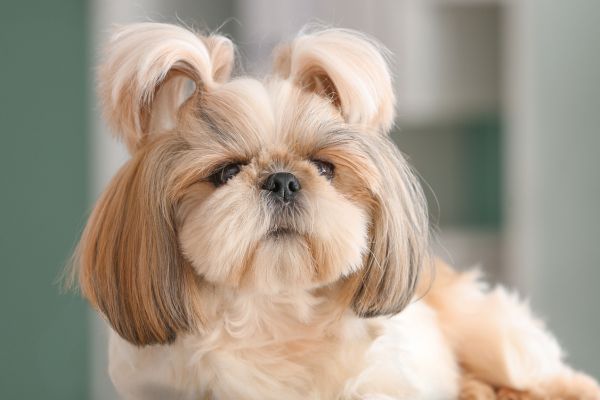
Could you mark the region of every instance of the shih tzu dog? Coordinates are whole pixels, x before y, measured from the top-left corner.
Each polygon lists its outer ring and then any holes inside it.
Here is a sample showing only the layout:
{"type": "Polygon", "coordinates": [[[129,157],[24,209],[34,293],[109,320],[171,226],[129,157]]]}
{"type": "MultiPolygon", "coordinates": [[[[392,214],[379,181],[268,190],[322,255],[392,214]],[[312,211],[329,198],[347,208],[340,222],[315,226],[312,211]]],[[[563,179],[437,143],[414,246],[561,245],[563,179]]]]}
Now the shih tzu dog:
{"type": "Polygon", "coordinates": [[[564,365],[559,344],[516,298],[502,289],[488,290],[479,282],[477,274],[456,272],[428,254],[428,221],[423,192],[406,161],[387,135],[394,120],[395,99],[388,67],[381,47],[358,32],[334,29],[306,32],[275,50],[273,73],[263,79],[231,78],[235,50],[229,39],[217,35],[201,36],[178,26],[143,22],[119,29],[110,42],[99,75],[99,90],[107,120],[131,153],[131,159],[121,168],[95,206],[78,246],[76,267],[81,292],[111,325],[109,373],[121,397],[128,399],[301,400],[312,399],[600,399],[600,390],[594,380],[564,365]]]}

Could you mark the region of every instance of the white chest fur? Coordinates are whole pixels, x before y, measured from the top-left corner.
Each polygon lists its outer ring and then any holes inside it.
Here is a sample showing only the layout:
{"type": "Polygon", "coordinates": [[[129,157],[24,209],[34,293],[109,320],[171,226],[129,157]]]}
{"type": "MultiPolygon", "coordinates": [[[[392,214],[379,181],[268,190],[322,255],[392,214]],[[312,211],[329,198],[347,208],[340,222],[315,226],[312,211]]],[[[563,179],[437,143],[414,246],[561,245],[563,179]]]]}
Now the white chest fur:
{"type": "Polygon", "coordinates": [[[320,315],[318,301],[295,303],[261,303],[243,300],[224,311],[221,318],[204,334],[181,336],[173,345],[138,348],[125,341],[112,331],[110,342],[110,376],[124,399],[213,399],[217,400],[260,399],[448,399],[456,397],[458,389],[458,368],[451,352],[440,333],[435,313],[424,303],[414,303],[396,317],[367,320],[358,318],[349,312],[333,320],[320,315]]]}

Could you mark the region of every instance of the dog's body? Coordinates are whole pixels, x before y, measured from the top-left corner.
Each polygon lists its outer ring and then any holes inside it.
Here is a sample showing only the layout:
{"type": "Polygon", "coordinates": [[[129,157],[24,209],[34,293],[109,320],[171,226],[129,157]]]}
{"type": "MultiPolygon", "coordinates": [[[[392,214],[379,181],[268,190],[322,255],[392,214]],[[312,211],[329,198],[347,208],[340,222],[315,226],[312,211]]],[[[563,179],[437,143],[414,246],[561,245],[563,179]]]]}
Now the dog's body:
{"type": "Polygon", "coordinates": [[[413,304],[405,311],[389,319],[363,320],[350,313],[335,319],[320,310],[319,299],[291,298],[281,298],[282,304],[272,299],[243,299],[226,307],[222,318],[216,321],[214,327],[203,335],[184,336],[169,346],[136,348],[113,333],[110,348],[110,374],[124,398],[141,399],[175,398],[190,399],[363,399],[369,394],[387,395],[395,399],[453,399],[457,397],[460,372],[446,340],[442,336],[435,314],[428,306],[422,303],[413,304]],[[312,307],[306,309],[307,299],[312,307]]]}
{"type": "Polygon", "coordinates": [[[100,89],[108,119],[132,152],[132,159],[121,169],[96,206],[78,247],[79,279],[83,293],[111,324],[110,373],[120,393],[127,399],[437,399],[536,396],[540,398],[597,399],[600,392],[594,381],[563,366],[558,344],[517,300],[500,289],[487,293],[472,274],[459,274],[437,261],[435,277],[429,273],[433,263],[428,255],[428,222],[422,192],[406,161],[386,136],[394,119],[394,97],[390,75],[380,47],[356,32],[333,30],[305,34],[277,50],[274,75],[260,81],[248,78],[228,79],[233,65],[233,45],[221,36],[201,37],[179,27],[160,24],[136,24],[116,33],[100,75],[100,89]],[[195,92],[185,97],[185,81],[192,80],[195,92]]]}
{"type": "Polygon", "coordinates": [[[326,299],[299,293],[279,297],[231,296],[220,309],[221,314],[199,335],[187,335],[166,346],[135,347],[112,331],[110,341],[110,375],[121,395],[127,399],[353,399],[597,399],[598,389],[593,380],[566,367],[561,360],[562,354],[557,343],[518,301],[516,297],[500,289],[485,293],[474,272],[458,274],[442,263],[438,263],[436,284],[419,290],[428,292],[426,297],[411,304],[396,316],[362,319],[350,312],[335,312],[326,299]]]}

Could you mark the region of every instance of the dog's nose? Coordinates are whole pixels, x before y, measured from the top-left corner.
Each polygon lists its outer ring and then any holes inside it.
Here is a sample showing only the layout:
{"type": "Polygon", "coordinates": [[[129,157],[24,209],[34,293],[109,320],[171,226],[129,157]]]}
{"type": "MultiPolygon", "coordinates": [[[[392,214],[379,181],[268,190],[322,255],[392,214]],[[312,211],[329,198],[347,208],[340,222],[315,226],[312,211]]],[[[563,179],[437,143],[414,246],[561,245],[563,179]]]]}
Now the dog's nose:
{"type": "Polygon", "coordinates": [[[263,189],[271,192],[285,202],[289,202],[301,188],[300,182],[298,180],[295,175],[287,172],[279,172],[271,175],[266,179],[262,187],[263,189]]]}

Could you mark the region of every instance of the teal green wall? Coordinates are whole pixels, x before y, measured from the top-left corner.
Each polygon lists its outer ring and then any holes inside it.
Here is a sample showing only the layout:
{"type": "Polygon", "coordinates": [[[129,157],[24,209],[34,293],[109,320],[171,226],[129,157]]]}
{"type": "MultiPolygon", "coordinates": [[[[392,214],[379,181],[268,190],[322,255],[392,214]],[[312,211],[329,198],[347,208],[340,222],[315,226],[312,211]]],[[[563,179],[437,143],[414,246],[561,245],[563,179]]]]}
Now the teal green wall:
{"type": "Polygon", "coordinates": [[[51,1],[3,1],[0,5],[0,317],[0,399],[87,399],[88,371],[86,305],[74,295],[61,295],[56,281],[72,249],[84,219],[86,195],[86,28],[86,5],[84,1],[55,0],[51,1]]]}
{"type": "Polygon", "coordinates": [[[432,225],[436,226],[469,229],[483,229],[498,230],[502,225],[501,160],[502,126],[500,113],[469,116],[458,120],[427,124],[420,126],[403,126],[392,134],[399,147],[409,158],[421,178],[427,199],[432,225]]]}

